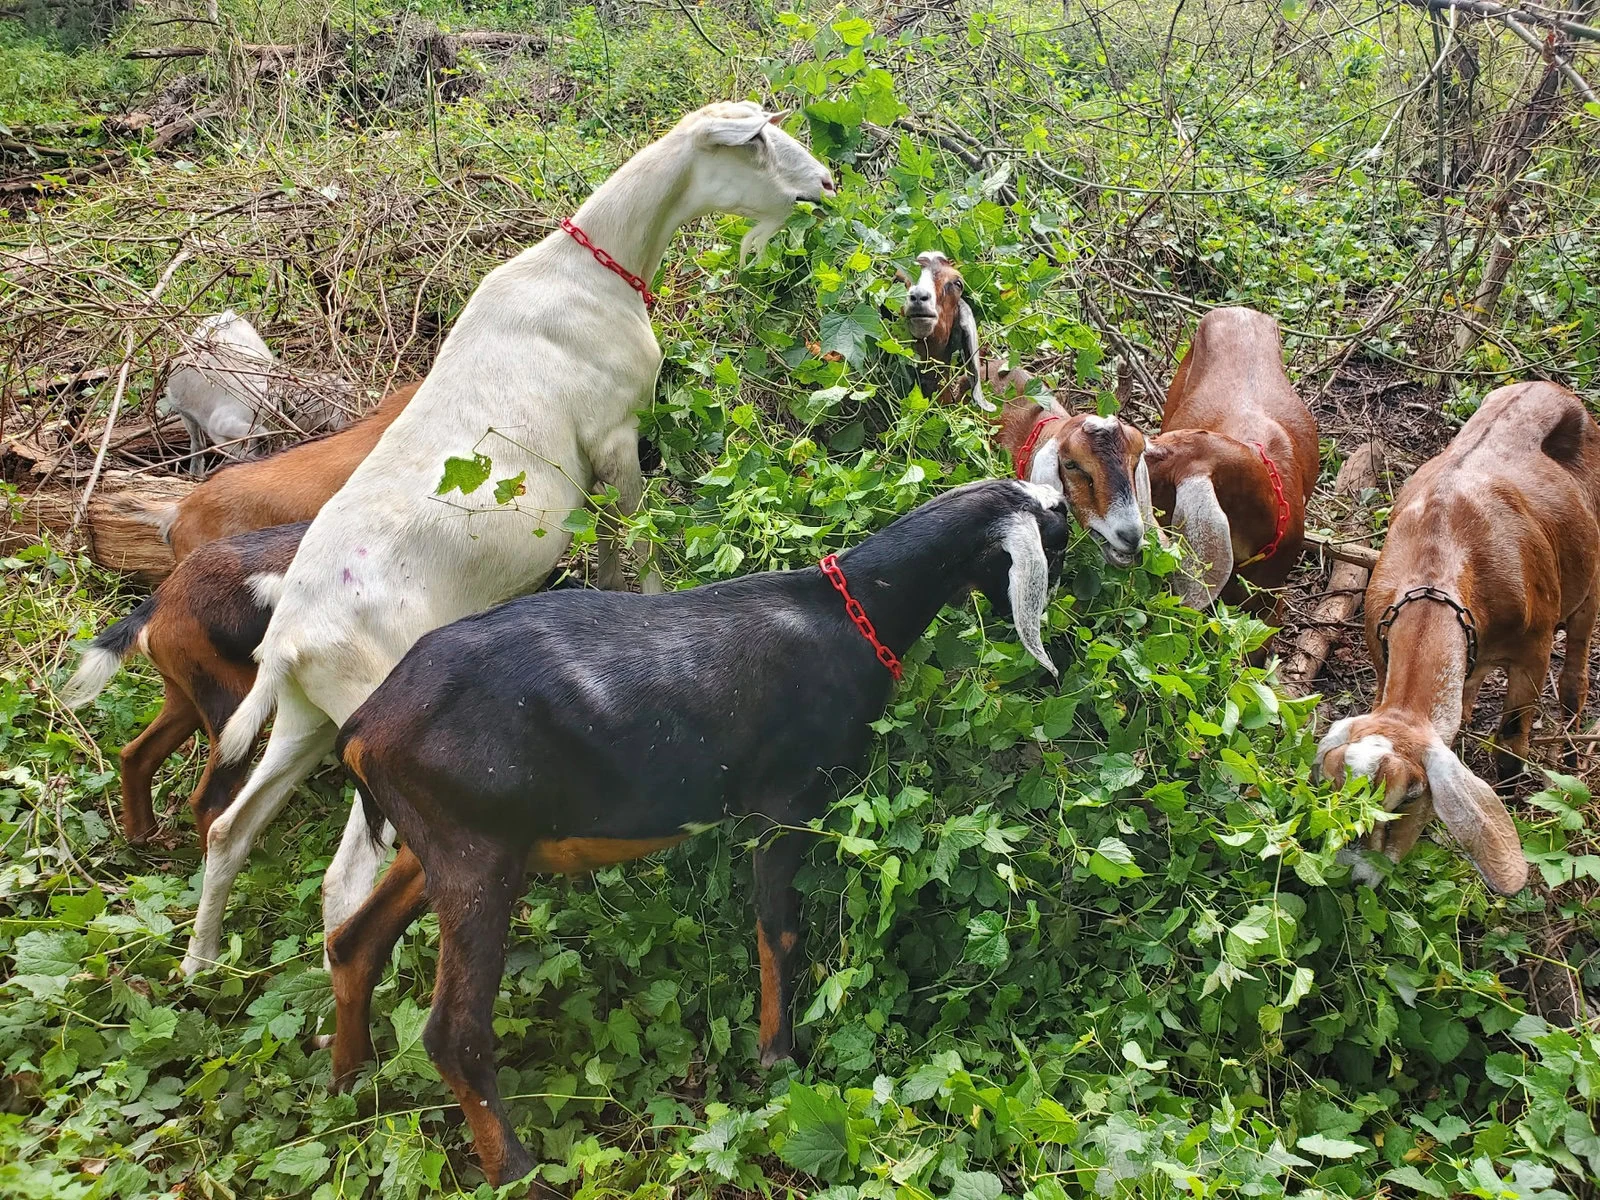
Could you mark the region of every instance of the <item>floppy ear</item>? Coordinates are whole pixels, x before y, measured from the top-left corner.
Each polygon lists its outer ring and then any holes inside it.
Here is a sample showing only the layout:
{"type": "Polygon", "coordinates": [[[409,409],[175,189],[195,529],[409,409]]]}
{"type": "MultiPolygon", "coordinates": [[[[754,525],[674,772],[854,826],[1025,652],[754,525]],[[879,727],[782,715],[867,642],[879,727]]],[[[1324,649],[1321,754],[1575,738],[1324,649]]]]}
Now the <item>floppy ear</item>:
{"type": "Polygon", "coordinates": [[[1504,895],[1514,895],[1527,884],[1529,868],[1511,817],[1491,786],[1471,772],[1450,749],[1440,741],[1426,750],[1424,764],[1434,810],[1465,849],[1488,885],[1504,895]]]}
{"type": "Polygon", "coordinates": [[[767,119],[768,124],[781,127],[782,122],[794,110],[790,109],[786,109],[770,114],[767,119]]]}
{"type": "Polygon", "coordinates": [[[894,269],[895,278],[901,283],[908,287],[912,286],[913,281],[910,275],[902,268],[897,266],[894,269]]]}
{"type": "Polygon", "coordinates": [[[1151,482],[1146,457],[1147,452],[1141,452],[1134,474],[1134,487],[1137,504],[1147,527],[1156,526],[1151,495],[1151,482]]]}
{"type": "Polygon", "coordinates": [[[988,401],[983,394],[976,319],[969,304],[964,299],[959,303],[958,322],[965,348],[965,368],[971,375],[971,398],[978,407],[985,411],[996,411],[995,405],[988,401]]]}
{"type": "Polygon", "coordinates": [[[749,143],[760,137],[768,127],[769,115],[762,111],[746,116],[708,119],[697,134],[697,140],[703,145],[716,145],[735,146],[749,143]]]}
{"type": "Polygon", "coordinates": [[[1031,655],[1054,677],[1059,678],[1059,672],[1043,647],[1041,633],[1049,586],[1049,571],[1037,518],[1029,512],[1020,512],[1008,518],[1002,543],[1010,558],[1008,588],[1013,620],[1021,642],[1031,655]]]}
{"type": "Polygon", "coordinates": [[[1182,534],[1185,542],[1178,592],[1186,604],[1198,610],[1204,610],[1214,603],[1233,571],[1233,555],[1230,525],[1217,499],[1210,475],[1196,475],[1182,480],[1177,486],[1171,525],[1175,532],[1182,534]]]}

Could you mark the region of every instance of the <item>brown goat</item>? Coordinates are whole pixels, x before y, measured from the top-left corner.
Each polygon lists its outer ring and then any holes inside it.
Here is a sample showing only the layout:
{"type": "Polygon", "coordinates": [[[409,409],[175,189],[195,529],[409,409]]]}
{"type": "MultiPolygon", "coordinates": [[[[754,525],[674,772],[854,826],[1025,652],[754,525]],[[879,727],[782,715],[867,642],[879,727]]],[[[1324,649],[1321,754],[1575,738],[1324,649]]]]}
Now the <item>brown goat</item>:
{"type": "Polygon", "coordinates": [[[976,318],[964,296],[965,282],[959,271],[941,251],[926,251],[916,258],[921,270],[915,282],[904,271],[896,270],[897,277],[909,287],[903,314],[918,360],[918,385],[924,395],[942,407],[952,404],[965,395],[983,410],[994,412],[997,406],[984,396],[983,385],[986,379],[1006,374],[996,363],[982,364],[976,318]],[[948,379],[950,365],[959,365],[962,373],[948,379]]]}
{"type": "Polygon", "coordinates": [[[79,707],[97,695],[131,654],[144,653],[160,673],[166,687],[163,706],[155,721],[121,751],[122,826],[129,842],[145,843],[157,828],[152,805],[153,776],[165,760],[202,727],[212,743],[206,769],[190,803],[202,846],[211,822],[230,804],[251,767],[249,757],[231,765],[220,762],[215,747],[216,736],[253,684],[257,669],[251,655],[263,636],[275,599],[274,589],[292,559],[309,521],[302,521],[208,543],[183,559],[157,590],[125,618],[108,627],[91,644],[61,697],[71,707],[79,707]]]}
{"type": "MultiPolygon", "coordinates": [[[[1285,374],[1278,326],[1271,317],[1246,307],[1216,308],[1203,318],[1169,388],[1160,432],[1147,451],[1154,505],[1186,542],[1178,592],[1189,606],[1204,610],[1222,594],[1232,603],[1246,598],[1235,577],[1267,590],[1283,586],[1303,549],[1305,507],[1314,490],[1320,466],[1317,424],[1285,374]]],[[[1273,623],[1281,623],[1281,603],[1275,598],[1271,605],[1256,604],[1273,623]]]]}
{"type": "MultiPolygon", "coordinates": [[[[1600,431],[1577,396],[1553,383],[1532,382],[1491,391],[1448,448],[1417,471],[1396,499],[1388,535],[1365,596],[1366,636],[1379,677],[1374,711],[1335,722],[1318,746],[1317,769],[1337,781],[1348,771],[1371,778],[1383,787],[1385,808],[1404,815],[1375,829],[1365,845],[1398,863],[1436,811],[1492,888],[1510,895],[1525,886],[1529,870],[1509,813],[1492,788],[1467,768],[1450,748],[1489,670],[1504,668],[1507,684],[1496,760],[1502,783],[1512,782],[1522,769],[1557,626],[1566,625],[1566,646],[1558,693],[1567,723],[1577,722],[1586,698],[1590,641],[1600,599],[1600,431]]],[[[1375,885],[1377,873],[1364,861],[1357,863],[1357,877],[1375,885]]]]}
{"type": "MultiPolygon", "coordinates": [[[[1126,568],[1139,558],[1146,531],[1153,527],[1149,473],[1145,465],[1146,441],[1139,429],[1116,418],[1085,414],[1071,415],[1052,398],[1041,402],[1017,390],[1007,399],[999,420],[998,444],[1012,455],[1018,478],[1063,492],[1078,524],[1088,531],[1108,561],[1126,568]]],[[[1025,372],[1012,371],[1007,379],[1021,375],[1024,389],[1028,380],[1025,372]]]]}
{"type": "Polygon", "coordinates": [[[202,781],[190,801],[203,844],[211,820],[228,806],[248,773],[249,757],[226,767],[217,760],[213,740],[253,683],[257,667],[251,655],[263,634],[275,600],[274,588],[293,557],[307,523],[347,479],[410,400],[418,385],[412,383],[389,394],[363,421],[260,460],[226,467],[177,504],[147,508],[141,515],[162,525],[179,565],[158,590],[125,619],[110,626],[94,640],[62,695],[73,708],[92,700],[133,652],[145,653],[165,681],[164,705],[154,722],[120,752],[124,832],[130,842],[144,843],[156,830],[152,804],[153,778],[166,758],[202,727],[213,744],[202,781]]]}
{"type": "Polygon", "coordinates": [[[153,504],[132,498],[127,502],[129,514],[158,526],[179,564],[200,545],[234,534],[311,519],[344,483],[411,399],[419,384],[413,383],[392,391],[365,417],[339,432],[314,438],[263,459],[226,466],[177,503],[153,504]]]}

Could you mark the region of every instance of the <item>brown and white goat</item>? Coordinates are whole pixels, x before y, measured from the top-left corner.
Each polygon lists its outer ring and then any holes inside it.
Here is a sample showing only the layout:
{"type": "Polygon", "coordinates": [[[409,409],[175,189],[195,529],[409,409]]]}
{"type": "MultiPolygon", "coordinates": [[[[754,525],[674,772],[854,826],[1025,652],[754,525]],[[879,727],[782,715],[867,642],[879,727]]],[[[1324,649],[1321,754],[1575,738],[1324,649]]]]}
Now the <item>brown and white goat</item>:
{"type": "MultiPolygon", "coordinates": [[[[1317,424],[1285,374],[1278,326],[1271,317],[1246,307],[1216,308],[1203,318],[1169,388],[1160,432],[1147,451],[1154,507],[1166,513],[1168,528],[1184,536],[1184,565],[1179,577],[1178,592],[1189,606],[1203,610],[1224,594],[1232,603],[1245,598],[1236,577],[1267,590],[1283,586],[1303,549],[1305,507],[1314,490],[1320,465],[1317,424]]],[[[1265,609],[1277,624],[1282,604],[1276,599],[1265,609]]]]}
{"type": "Polygon", "coordinates": [[[201,544],[240,533],[311,519],[344,483],[410,401],[420,384],[412,383],[390,392],[371,412],[344,430],[312,439],[268,457],[223,468],[177,503],[153,504],[134,498],[126,502],[129,514],[158,526],[179,564],[201,544]]]}
{"type": "MultiPolygon", "coordinates": [[[[1146,531],[1154,527],[1145,437],[1137,428],[1114,417],[1069,413],[1052,398],[1042,402],[1019,392],[1007,399],[999,420],[998,443],[1013,456],[1017,478],[1063,492],[1077,521],[1090,535],[1108,561],[1126,568],[1139,558],[1146,531]]],[[[1026,373],[1013,370],[1010,377],[1021,375],[1026,386],[1026,373]]]]}
{"type": "Polygon", "coordinates": [[[984,395],[984,384],[1021,396],[1028,378],[1025,372],[1007,371],[996,362],[983,364],[975,316],[964,296],[965,282],[959,271],[942,252],[928,250],[917,257],[920,273],[915,282],[904,271],[896,270],[897,277],[909,287],[903,314],[918,360],[918,385],[925,396],[942,406],[952,404],[964,396],[986,411],[995,411],[996,405],[984,395]],[[947,380],[949,366],[957,366],[962,373],[947,380]]]}
{"type": "MultiPolygon", "coordinates": [[[[1577,396],[1553,383],[1535,382],[1503,387],[1489,394],[1449,447],[1417,471],[1396,500],[1386,541],[1365,596],[1367,643],[1378,674],[1376,707],[1367,714],[1334,722],[1317,749],[1317,770],[1338,781],[1348,770],[1382,785],[1385,807],[1404,815],[1374,829],[1366,846],[1399,862],[1436,811],[1493,889],[1513,895],[1527,882],[1528,867],[1509,813],[1493,789],[1463,764],[1450,748],[1489,670],[1504,668],[1508,682],[1495,760],[1502,783],[1521,773],[1557,626],[1566,625],[1566,646],[1558,693],[1566,720],[1576,722],[1587,694],[1589,645],[1600,597],[1600,431],[1577,396]]],[[[1362,861],[1356,877],[1373,884],[1378,876],[1362,861]]]]}
{"type": "Polygon", "coordinates": [[[128,841],[142,845],[156,832],[152,795],[154,777],[164,761],[202,727],[211,743],[204,775],[189,801],[202,846],[212,820],[229,806],[248,772],[248,762],[222,763],[216,751],[216,736],[255,681],[256,667],[252,655],[266,629],[275,597],[273,586],[287,568],[309,522],[304,520],[207,543],[185,557],[150,597],[95,638],[62,693],[62,700],[74,709],[88,702],[103,689],[128,657],[142,652],[161,674],[165,687],[163,706],[155,720],[121,751],[122,825],[128,841]]]}
{"type": "Polygon", "coordinates": [[[95,638],[62,695],[69,707],[80,707],[99,693],[131,654],[145,654],[165,681],[164,705],[153,723],[121,751],[122,824],[129,841],[142,844],[154,833],[153,779],[165,760],[202,727],[211,745],[205,773],[190,802],[203,845],[211,820],[229,805],[247,773],[247,764],[221,764],[216,754],[215,737],[254,682],[256,670],[252,655],[264,632],[276,599],[276,586],[293,558],[307,523],[345,481],[409,401],[417,386],[413,383],[388,394],[370,415],[351,427],[259,460],[225,468],[176,504],[146,507],[137,515],[159,523],[179,565],[154,594],[95,638]]]}

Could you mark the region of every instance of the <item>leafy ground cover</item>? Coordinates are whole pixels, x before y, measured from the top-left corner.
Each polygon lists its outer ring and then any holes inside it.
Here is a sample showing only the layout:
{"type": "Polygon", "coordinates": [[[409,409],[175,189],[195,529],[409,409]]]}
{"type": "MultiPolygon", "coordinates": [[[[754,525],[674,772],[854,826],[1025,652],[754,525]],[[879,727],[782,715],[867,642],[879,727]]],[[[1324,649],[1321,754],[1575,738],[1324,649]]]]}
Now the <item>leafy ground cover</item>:
{"type": "MultiPolygon", "coordinates": [[[[908,387],[893,267],[933,247],[961,262],[987,338],[1085,405],[1115,409],[1112,358],[1135,358],[1162,383],[1201,306],[1247,302],[1279,315],[1335,464],[1361,430],[1330,375],[1347,349],[1360,367],[1428,381],[1426,418],[1446,429],[1494,382],[1534,370],[1593,386],[1593,196],[1584,158],[1600,119],[1574,104],[1528,166],[1547,182],[1493,335],[1440,368],[1441,323],[1475,287],[1482,248],[1470,190],[1440,194],[1423,78],[1437,55],[1428,24],[1411,12],[1121,6],[1064,20],[1059,7],[971,4],[893,14],[746,5],[640,8],[433,2],[401,15],[376,2],[334,9],[349,69],[289,85],[208,58],[191,87],[234,108],[177,155],[136,152],[124,170],[51,180],[0,234],[7,249],[48,243],[68,266],[52,289],[3,284],[10,380],[26,383],[91,347],[115,364],[94,297],[153,282],[191,229],[197,254],[164,298],[174,314],[234,306],[263,315],[268,334],[377,388],[420,369],[482,271],[541,230],[676,113],[716,95],[768,96],[837,168],[838,201],[797,214],[762,256],[740,268],[737,222],[712,222],[681,236],[656,282],[666,367],[645,430],[664,460],[639,523],[680,585],[812,562],[947,487],[1007,470],[977,413],[935,409],[908,387]],[[459,60],[460,93],[395,86],[406,20],[542,33],[539,54],[459,60]]],[[[1524,983],[1556,946],[1578,991],[1596,988],[1593,815],[1585,782],[1560,776],[1516,811],[1541,887],[1493,899],[1449,847],[1424,842],[1380,891],[1353,885],[1335,853],[1375,818],[1372,799],[1308,782],[1315,699],[1288,701],[1245,656],[1269,631],[1235,615],[1192,613],[1166,592],[1172,559],[1153,546],[1130,572],[1077,545],[1048,621],[1062,683],[1053,688],[981,602],[948,611],[911,656],[868,768],[828,814],[802,878],[813,974],[801,991],[804,1065],[758,1070],[747,832],[734,827],[590,879],[529,881],[497,1010],[502,1088],[548,1182],[582,1195],[1020,1196],[1583,1195],[1600,1173],[1600,1033],[1531,1001],[1524,983]]],[[[314,780],[263,840],[235,889],[226,966],[192,983],[173,977],[198,891],[198,858],[181,801],[197,772],[194,751],[168,774],[169,846],[135,852],[115,833],[116,752],[159,707],[159,680],[135,667],[76,717],[53,698],[81,638],[127,610],[136,590],[49,541],[7,557],[0,735],[0,1192],[24,1197],[486,1195],[449,1097],[421,1050],[437,936],[430,917],[402,941],[375,1005],[380,1064],[347,1096],[328,1093],[328,1056],[306,1046],[331,1018],[317,892],[350,796],[337,772],[314,780]]],[[[0,22],[0,122],[33,128],[70,168],[89,160],[127,96],[171,90],[171,74],[118,56],[167,37],[152,7],[100,47],[63,51],[0,22]]],[[[323,11],[222,6],[225,32],[246,44],[312,38],[323,11]]],[[[1515,103],[1517,59],[1488,37],[1477,43],[1481,102],[1515,103]]],[[[161,350],[155,339],[134,358],[134,392],[148,393],[161,350]]],[[[1147,421],[1157,397],[1141,386],[1128,405],[1147,421]]],[[[581,554],[593,524],[569,522],[581,554]]]]}

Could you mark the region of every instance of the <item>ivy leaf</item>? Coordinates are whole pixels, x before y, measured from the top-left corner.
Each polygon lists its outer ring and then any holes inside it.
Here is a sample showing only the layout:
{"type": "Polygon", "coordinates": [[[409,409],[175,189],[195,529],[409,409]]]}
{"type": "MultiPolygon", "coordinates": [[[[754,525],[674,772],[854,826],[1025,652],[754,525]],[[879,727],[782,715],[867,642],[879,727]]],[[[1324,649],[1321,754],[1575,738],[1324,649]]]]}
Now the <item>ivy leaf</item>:
{"type": "Polygon", "coordinates": [[[948,1193],[948,1200],[997,1200],[1003,1191],[1003,1184],[999,1177],[990,1172],[954,1172],[952,1187],[948,1193]]]}
{"type": "Polygon", "coordinates": [[[1126,844],[1116,837],[1106,837],[1101,840],[1091,857],[1088,865],[1091,872],[1106,883],[1115,886],[1124,880],[1142,878],[1144,873],[1134,861],[1132,852],[1126,844]]]}
{"type": "Polygon", "coordinates": [[[824,353],[833,352],[840,353],[851,366],[858,366],[863,362],[869,343],[884,334],[882,319],[872,307],[864,303],[850,311],[834,310],[823,313],[820,324],[820,343],[824,353]]]}
{"type": "Polygon", "coordinates": [[[1444,1200],[1449,1193],[1445,1187],[1423,1175],[1415,1166],[1404,1165],[1386,1173],[1382,1179],[1410,1188],[1414,1191],[1444,1200]]]}
{"type": "Polygon", "coordinates": [[[478,453],[469,458],[449,457],[445,460],[443,472],[435,494],[444,496],[455,489],[469,495],[489,479],[492,463],[488,456],[478,453]]]}
{"type": "Polygon", "coordinates": [[[1459,1056],[1469,1043],[1470,1035],[1464,1022],[1455,1018],[1449,1018],[1438,1025],[1432,1032],[1428,1047],[1433,1056],[1442,1064],[1449,1063],[1459,1056]]]}
{"type": "Polygon", "coordinates": [[[1355,1141],[1314,1133],[1298,1139],[1297,1150],[1327,1158],[1340,1159],[1349,1159],[1366,1151],[1368,1147],[1355,1141]]]}
{"type": "Polygon", "coordinates": [[[272,1173],[296,1180],[305,1188],[309,1188],[326,1174],[331,1165],[331,1159],[325,1146],[319,1140],[287,1145],[273,1152],[267,1164],[272,1173]]]}
{"type": "Polygon", "coordinates": [[[834,23],[831,27],[846,46],[860,46],[866,38],[872,34],[872,26],[865,20],[858,17],[854,17],[834,23]]]}
{"type": "Polygon", "coordinates": [[[130,1034],[136,1047],[170,1039],[177,1030],[178,1022],[178,1013],[172,1009],[165,1007],[151,1008],[148,1014],[133,1016],[130,1021],[130,1034]]]}
{"type": "Polygon", "coordinates": [[[788,1164],[813,1176],[830,1177],[844,1162],[848,1149],[846,1109],[838,1097],[823,1095],[807,1085],[796,1083],[790,1086],[788,1113],[790,1132],[779,1151],[779,1157],[788,1164]]]}
{"type": "Polygon", "coordinates": [[[1010,949],[1005,930],[1005,919],[1002,913],[984,912],[969,921],[965,959],[969,961],[993,970],[1003,967],[1010,958],[1010,949]]]}
{"type": "Polygon", "coordinates": [[[395,1079],[409,1076],[428,1077],[433,1073],[432,1065],[422,1044],[422,1034],[431,1010],[420,1008],[409,996],[400,1001],[389,1016],[395,1032],[397,1045],[395,1054],[384,1062],[380,1073],[384,1078],[395,1079]]]}
{"type": "Polygon", "coordinates": [[[514,476],[498,480],[494,489],[494,496],[497,504],[508,504],[518,497],[526,493],[525,481],[527,472],[523,471],[514,476]]]}

